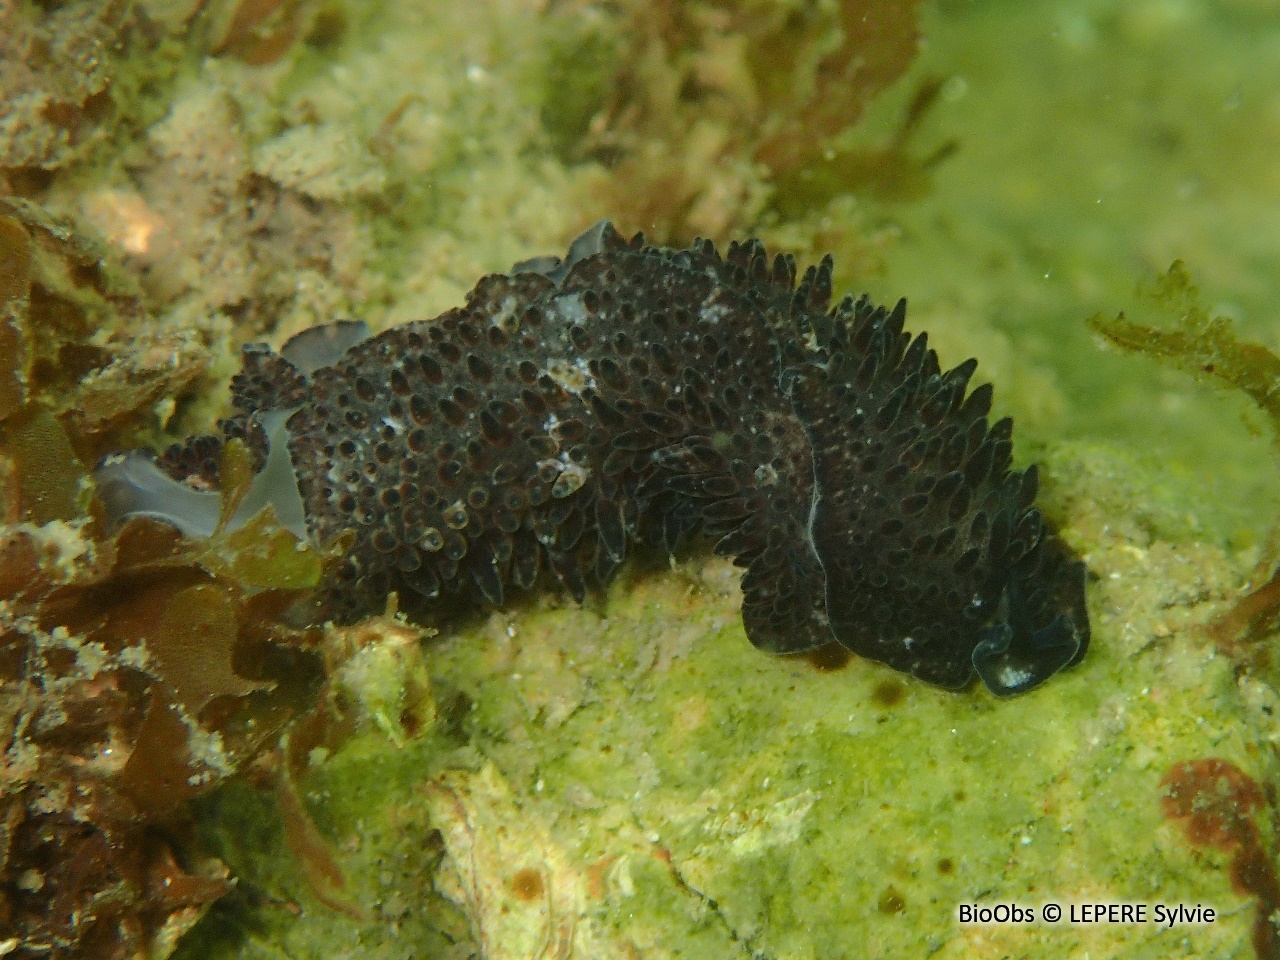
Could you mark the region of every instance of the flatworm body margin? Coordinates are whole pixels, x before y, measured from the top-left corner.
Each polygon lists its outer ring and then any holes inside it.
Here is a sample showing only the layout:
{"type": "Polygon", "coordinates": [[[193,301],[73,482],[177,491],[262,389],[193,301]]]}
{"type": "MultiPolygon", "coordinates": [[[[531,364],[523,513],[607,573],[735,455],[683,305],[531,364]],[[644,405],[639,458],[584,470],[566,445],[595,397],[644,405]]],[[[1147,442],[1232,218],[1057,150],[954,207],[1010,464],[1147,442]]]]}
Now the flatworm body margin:
{"type": "MultiPolygon", "coordinates": [[[[768,257],[758,240],[732,244],[723,257],[705,240],[683,251],[649,247],[603,223],[576,240],[566,259],[540,257],[481,280],[459,309],[372,335],[351,321],[302,334],[278,353],[256,344],[245,348],[245,369],[233,382],[234,415],[221,423],[222,437],[197,437],[167,452],[152,469],[168,481],[208,489],[221,438],[244,438],[262,472],[258,501],[291,510],[300,497],[306,533],[318,543],[347,533],[353,545],[328,589],[329,613],[347,620],[381,608],[389,590],[422,595],[474,591],[500,606],[509,587],[528,588],[549,573],[580,601],[591,582],[607,583],[636,541],[676,546],[697,532],[743,568],[744,627],[755,646],[776,653],[802,653],[836,640],[849,650],[947,688],[965,687],[976,673],[999,696],[1023,692],[1083,656],[1089,637],[1082,567],[1035,509],[1036,470],[1010,471],[1012,423],[989,424],[990,385],[969,389],[975,360],[943,372],[925,336],[904,333],[905,302],[889,310],[849,296],[831,308],[831,258],[797,278],[792,257],[768,257]],[[280,442],[286,442],[293,483],[281,471],[280,442]]],[[[167,494],[161,506],[132,454],[127,473],[104,461],[98,484],[120,518],[138,513],[160,516],[185,499],[167,494]]],[[[175,514],[180,530],[197,527],[175,514]]]]}

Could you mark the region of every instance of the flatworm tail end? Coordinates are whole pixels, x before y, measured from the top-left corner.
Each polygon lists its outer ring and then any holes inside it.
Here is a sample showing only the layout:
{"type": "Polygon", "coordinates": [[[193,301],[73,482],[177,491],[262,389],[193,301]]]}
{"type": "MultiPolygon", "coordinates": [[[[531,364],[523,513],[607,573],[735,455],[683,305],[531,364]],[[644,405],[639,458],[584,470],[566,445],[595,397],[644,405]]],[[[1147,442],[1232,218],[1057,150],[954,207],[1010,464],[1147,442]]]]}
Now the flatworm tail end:
{"type": "Polygon", "coordinates": [[[113,526],[135,516],[148,517],[168,524],[187,537],[209,537],[216,529],[220,518],[221,498],[216,492],[200,491],[176,479],[159,464],[150,452],[133,450],[107,456],[98,464],[95,474],[97,494],[103,505],[108,522],[113,526]]]}
{"type": "Polygon", "coordinates": [[[235,530],[249,521],[257,512],[270,505],[281,525],[303,541],[308,537],[307,521],[290,457],[287,420],[309,398],[309,374],[333,362],[370,335],[363,321],[341,321],[306,330],[287,341],[279,354],[263,344],[246,344],[242,350],[242,369],[231,379],[232,416],[219,421],[220,435],[198,435],[171,446],[158,457],[136,449],[105,457],[95,470],[95,479],[108,522],[114,527],[138,515],[169,523],[186,536],[209,537],[221,523],[220,464],[224,441],[237,438],[245,443],[256,474],[238,509],[227,520],[227,530],[235,530]]]}

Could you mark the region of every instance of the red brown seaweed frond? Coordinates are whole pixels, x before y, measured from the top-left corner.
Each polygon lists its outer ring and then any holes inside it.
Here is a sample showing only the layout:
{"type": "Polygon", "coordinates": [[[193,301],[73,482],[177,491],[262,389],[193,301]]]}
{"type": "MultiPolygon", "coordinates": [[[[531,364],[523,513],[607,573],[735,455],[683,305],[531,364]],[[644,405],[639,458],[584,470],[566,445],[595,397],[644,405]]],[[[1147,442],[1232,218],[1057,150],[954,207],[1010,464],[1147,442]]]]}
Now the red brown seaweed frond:
{"type": "Polygon", "coordinates": [[[208,354],[194,331],[162,331],[149,322],[141,293],[116,267],[108,252],[85,238],[69,222],[55,218],[28,201],[0,199],[0,348],[0,379],[0,426],[10,443],[10,453],[25,457],[17,474],[25,486],[44,484],[54,489],[27,492],[26,502],[35,522],[71,518],[84,465],[119,446],[163,398],[187,392],[208,368],[208,354]]]}
{"type": "Polygon", "coordinates": [[[229,4],[215,5],[212,54],[232,56],[252,66],[267,66],[282,60],[302,37],[322,45],[339,37],[345,30],[345,18],[337,4],[328,4],[321,7],[318,0],[237,0],[229,4]]]}
{"type": "MultiPolygon", "coordinates": [[[[184,543],[170,530],[143,520],[110,531],[97,511],[88,469],[109,451],[162,440],[165,427],[197,393],[233,320],[248,334],[288,316],[282,305],[298,296],[298,264],[332,290],[352,288],[361,274],[349,252],[352,213],[254,172],[234,104],[224,93],[195,90],[180,100],[137,146],[128,180],[69,195],[58,171],[82,159],[82,146],[99,141],[97,118],[56,111],[75,131],[46,155],[12,158],[25,142],[24,115],[8,116],[0,164],[0,951],[21,960],[50,953],[94,960],[162,954],[235,881],[195,838],[189,822],[192,801],[239,774],[317,704],[326,671],[307,600],[327,561],[266,517],[204,543],[184,543]]],[[[68,26],[62,43],[79,43],[96,23],[109,45],[159,7],[78,2],[49,11],[0,5],[0,91],[39,88],[51,98],[70,88],[38,57],[16,67],[3,50],[42,38],[55,22],[68,26]],[[106,22],[127,7],[129,19],[106,22]]],[[[333,38],[342,31],[341,17],[306,2],[280,7],[333,38]]],[[[204,18],[191,43],[207,41],[212,12],[253,7],[254,3],[192,4],[181,19],[204,18]]],[[[223,451],[224,496],[234,499],[245,453],[234,443],[223,451]]],[[[282,24],[266,18],[226,54],[256,56],[253,46],[282,24]]],[[[120,66],[109,58],[80,80],[110,93],[120,66]]],[[[118,112],[113,137],[129,120],[118,112]]]]}
{"type": "Polygon", "coordinates": [[[1252,942],[1259,960],[1274,960],[1280,956],[1280,937],[1271,917],[1280,906],[1280,883],[1273,859],[1264,846],[1256,816],[1270,805],[1263,790],[1249,775],[1227,760],[1209,757],[1174,764],[1160,781],[1164,792],[1161,803],[1165,817],[1178,823],[1192,846],[1219,850],[1231,855],[1230,875],[1233,888],[1242,895],[1253,897],[1256,902],[1252,942]]]}
{"type": "MultiPolygon", "coordinates": [[[[0,210],[0,338],[13,349],[0,353],[0,773],[0,923],[6,955],[22,959],[54,954],[103,960],[165,953],[206,907],[232,887],[225,867],[194,844],[187,811],[192,800],[224,781],[277,738],[292,717],[311,708],[323,669],[309,649],[318,635],[286,626],[285,617],[320,577],[322,561],[265,518],[226,537],[198,544],[182,542],[172,530],[139,520],[113,535],[92,512],[86,464],[147,416],[159,397],[193,381],[207,362],[201,348],[95,336],[142,314],[141,300],[111,271],[110,262],[71,228],[28,203],[9,201],[0,210]]],[[[243,450],[227,449],[229,476],[243,450]]]]}
{"type": "Polygon", "coordinates": [[[845,0],[835,5],[732,4],[713,0],[667,0],[661,3],[636,2],[609,9],[576,2],[552,7],[553,45],[568,64],[594,63],[594,83],[561,76],[553,64],[543,119],[569,160],[601,160],[609,172],[598,184],[601,212],[662,242],[688,243],[696,234],[720,240],[755,223],[768,206],[794,210],[870,186],[893,188],[917,181],[929,162],[913,164],[902,147],[937,92],[937,84],[925,83],[898,136],[874,151],[850,150],[838,139],[858,122],[876,96],[901,78],[914,59],[919,43],[918,0],[845,0]]]}
{"type": "Polygon", "coordinates": [[[111,91],[121,54],[136,18],[127,0],[85,1],[57,5],[42,16],[30,16],[24,4],[0,4],[0,102],[4,103],[0,142],[0,190],[42,180],[40,172],[54,170],[76,160],[93,141],[104,137],[115,106],[111,91]]]}
{"type": "Polygon", "coordinates": [[[14,956],[26,959],[47,951],[92,958],[115,958],[155,952],[166,937],[175,937],[231,886],[224,868],[193,845],[186,818],[189,801],[223,782],[277,737],[293,714],[313,700],[321,668],[305,652],[315,636],[283,626],[279,612],[305,592],[287,587],[247,587],[231,577],[237,561],[225,542],[188,551],[173,532],[140,520],[113,539],[90,539],[88,526],[57,521],[39,527],[24,523],[0,534],[0,664],[0,729],[5,732],[0,798],[7,830],[0,844],[0,913],[14,937],[14,956]],[[264,643],[278,651],[264,658],[264,643]]]}
{"type": "MultiPolygon", "coordinates": [[[[824,147],[824,141],[840,133],[859,120],[874,97],[898,79],[914,59],[919,43],[915,0],[842,0],[838,14],[841,42],[837,48],[820,59],[812,76],[812,92],[806,102],[796,91],[781,90],[782,96],[766,106],[776,127],[757,147],[753,155],[777,176],[809,164],[824,147]]],[[[762,38],[760,62],[772,70],[795,76],[795,63],[774,64],[768,57],[768,38],[762,38]]]]}

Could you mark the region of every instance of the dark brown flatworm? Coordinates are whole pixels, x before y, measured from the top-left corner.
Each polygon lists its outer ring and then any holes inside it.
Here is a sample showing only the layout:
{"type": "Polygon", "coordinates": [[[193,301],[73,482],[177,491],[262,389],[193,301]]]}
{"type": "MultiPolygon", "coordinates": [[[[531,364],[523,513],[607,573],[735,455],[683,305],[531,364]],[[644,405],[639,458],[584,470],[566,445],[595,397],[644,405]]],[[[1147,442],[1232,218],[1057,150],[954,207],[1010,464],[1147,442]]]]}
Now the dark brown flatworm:
{"type": "Polygon", "coordinates": [[[968,388],[975,360],[943,372],[924,335],[903,333],[904,302],[889,310],[849,296],[831,308],[831,258],[797,278],[792,257],[768,257],[758,240],[732,245],[723,257],[706,241],[681,250],[648,247],[602,223],[575,241],[566,258],[535,259],[479,281],[462,308],[374,335],[350,320],[300,334],[276,353],[258,344],[246,348],[221,437],[196,437],[156,459],[137,452],[109,456],[98,469],[99,490],[113,516],[159,516],[190,535],[208,535],[218,524],[217,455],[222,438],[242,437],[258,461],[259,476],[231,523],[241,523],[269,502],[298,535],[320,543],[350,532],[352,548],[327,591],[330,614],[347,620],[382,607],[388,593],[475,592],[499,606],[511,587],[529,588],[548,573],[581,601],[590,582],[606,584],[635,542],[657,542],[672,550],[693,533],[712,538],[715,551],[743,566],[743,620],[752,643],[768,651],[793,654],[832,642],[943,687],[963,688],[976,673],[999,696],[1026,691],[1084,655],[1089,638],[1083,568],[1035,509],[1037,470],[1010,471],[1012,422],[988,423],[991,387],[968,388]]]}

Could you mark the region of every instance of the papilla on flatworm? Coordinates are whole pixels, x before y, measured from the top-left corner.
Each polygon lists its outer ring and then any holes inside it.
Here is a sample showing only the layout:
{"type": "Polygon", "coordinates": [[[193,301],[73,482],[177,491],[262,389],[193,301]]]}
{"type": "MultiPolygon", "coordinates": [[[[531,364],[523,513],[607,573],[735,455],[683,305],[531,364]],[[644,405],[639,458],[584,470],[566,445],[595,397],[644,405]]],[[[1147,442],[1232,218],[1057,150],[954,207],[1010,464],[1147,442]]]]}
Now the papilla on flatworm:
{"type": "Polygon", "coordinates": [[[243,438],[259,471],[228,526],[240,525],[268,504],[295,535],[320,544],[347,532],[352,545],[325,592],[326,615],[346,620],[383,608],[387,595],[473,591],[500,606],[509,587],[528,588],[549,574],[581,602],[590,581],[606,584],[636,541],[676,547],[696,533],[743,568],[743,618],[751,643],[773,653],[799,653],[832,642],[943,688],[964,688],[976,673],[997,696],[1027,691],[1084,655],[1089,637],[1082,566],[1036,510],[1037,470],[1010,471],[1012,421],[988,422],[991,385],[968,389],[976,360],[943,372],[925,336],[904,333],[905,302],[888,309],[848,296],[831,309],[831,258],[797,278],[792,256],[768,257],[760,242],[733,243],[723,258],[708,241],[680,250],[647,247],[639,234],[627,242],[606,221],[575,240],[565,259],[542,257],[480,280],[463,307],[371,336],[363,323],[347,321],[302,332],[277,352],[252,344],[232,385],[234,415],[220,423],[221,437],[197,436],[157,457],[139,450],[110,456],[97,468],[98,491],[115,521],[142,514],[171,523],[188,536],[208,536],[219,524],[218,461],[224,439],[243,438]]]}

